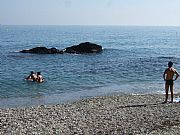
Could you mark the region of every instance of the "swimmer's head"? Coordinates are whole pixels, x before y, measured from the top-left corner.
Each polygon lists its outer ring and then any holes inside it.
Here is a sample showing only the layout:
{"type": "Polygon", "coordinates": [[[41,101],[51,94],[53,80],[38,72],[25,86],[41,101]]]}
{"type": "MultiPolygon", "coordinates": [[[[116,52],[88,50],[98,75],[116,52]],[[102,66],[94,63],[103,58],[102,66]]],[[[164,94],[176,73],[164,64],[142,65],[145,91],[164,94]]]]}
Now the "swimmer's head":
{"type": "Polygon", "coordinates": [[[37,75],[41,75],[41,72],[37,72],[37,75]]]}
{"type": "Polygon", "coordinates": [[[34,74],[33,70],[32,72],[31,70],[31,74],[34,74]]]}
{"type": "Polygon", "coordinates": [[[168,64],[169,69],[171,66],[172,68],[173,63],[174,62],[169,61],[168,64]]]}

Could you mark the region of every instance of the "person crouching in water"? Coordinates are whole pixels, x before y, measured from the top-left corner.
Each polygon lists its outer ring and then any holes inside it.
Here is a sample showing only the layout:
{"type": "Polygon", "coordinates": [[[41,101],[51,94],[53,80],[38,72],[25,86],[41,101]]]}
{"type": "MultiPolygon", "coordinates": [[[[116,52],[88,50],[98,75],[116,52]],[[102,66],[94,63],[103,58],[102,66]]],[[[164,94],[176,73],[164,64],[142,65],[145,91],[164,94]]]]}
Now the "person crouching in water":
{"type": "Polygon", "coordinates": [[[171,67],[173,66],[173,64],[170,60],[170,62],[168,62],[168,67],[169,68],[165,69],[163,76],[163,77],[165,81],[165,93],[166,91],[165,97],[165,101],[162,103],[167,103],[168,97],[168,93],[170,87],[171,96],[171,100],[170,103],[173,103],[173,99],[174,93],[173,94],[174,81],[177,80],[178,76],[179,78],[179,73],[177,72],[175,68],[171,67]],[[174,75],[176,75],[175,79],[173,79],[174,75]]]}
{"type": "Polygon", "coordinates": [[[36,81],[40,83],[45,81],[44,80],[41,74],[41,72],[37,72],[37,76],[36,81]]]}

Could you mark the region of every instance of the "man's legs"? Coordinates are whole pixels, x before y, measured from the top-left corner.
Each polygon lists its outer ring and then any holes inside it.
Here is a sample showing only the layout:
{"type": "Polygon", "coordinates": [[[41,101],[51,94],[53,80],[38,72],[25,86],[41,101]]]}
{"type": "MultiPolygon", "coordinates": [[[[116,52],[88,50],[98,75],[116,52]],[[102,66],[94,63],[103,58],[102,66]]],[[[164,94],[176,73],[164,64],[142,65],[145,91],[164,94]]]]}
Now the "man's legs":
{"type": "Polygon", "coordinates": [[[164,103],[167,103],[168,97],[168,95],[169,85],[166,85],[165,83],[165,99],[164,103]]]}
{"type": "Polygon", "coordinates": [[[173,91],[173,85],[170,85],[171,98],[171,103],[173,103],[174,92],[173,91]]]}

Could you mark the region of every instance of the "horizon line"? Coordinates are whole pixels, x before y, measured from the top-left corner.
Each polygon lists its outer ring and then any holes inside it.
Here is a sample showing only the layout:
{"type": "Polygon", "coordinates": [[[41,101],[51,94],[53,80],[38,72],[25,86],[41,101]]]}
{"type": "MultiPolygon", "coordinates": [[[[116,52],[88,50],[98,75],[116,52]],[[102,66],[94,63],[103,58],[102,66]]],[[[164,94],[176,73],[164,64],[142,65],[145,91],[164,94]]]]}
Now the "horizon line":
{"type": "Polygon", "coordinates": [[[0,24],[0,26],[127,26],[142,27],[180,27],[180,25],[128,25],[114,24],[0,24]]]}

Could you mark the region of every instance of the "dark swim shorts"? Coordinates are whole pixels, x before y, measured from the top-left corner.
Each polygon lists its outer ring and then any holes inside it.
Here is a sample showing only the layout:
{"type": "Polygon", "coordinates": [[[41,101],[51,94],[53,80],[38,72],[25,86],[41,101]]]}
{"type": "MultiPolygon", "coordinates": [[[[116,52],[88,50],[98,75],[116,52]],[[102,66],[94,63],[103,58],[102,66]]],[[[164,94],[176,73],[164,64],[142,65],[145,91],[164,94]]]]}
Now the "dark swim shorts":
{"type": "Polygon", "coordinates": [[[166,85],[173,85],[173,83],[174,85],[173,80],[166,80],[166,85]]]}

